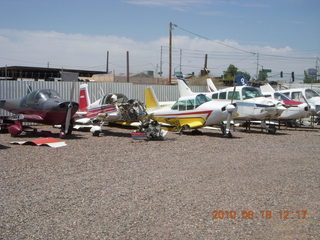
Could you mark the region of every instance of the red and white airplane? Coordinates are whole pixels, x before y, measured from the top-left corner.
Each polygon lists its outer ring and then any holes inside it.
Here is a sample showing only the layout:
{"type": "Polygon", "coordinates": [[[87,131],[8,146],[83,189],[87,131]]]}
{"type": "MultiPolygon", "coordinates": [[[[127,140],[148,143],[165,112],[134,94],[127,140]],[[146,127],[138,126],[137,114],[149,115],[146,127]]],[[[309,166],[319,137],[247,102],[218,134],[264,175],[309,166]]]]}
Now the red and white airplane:
{"type": "Polygon", "coordinates": [[[98,136],[102,131],[102,126],[111,122],[116,123],[123,125],[127,125],[136,126],[136,124],[141,119],[147,115],[147,113],[142,103],[137,100],[132,99],[128,100],[126,96],[122,94],[116,94],[112,93],[105,95],[101,98],[92,103],[91,103],[87,84],[80,85],[79,106],[79,110],[76,114],[80,117],[74,122],[77,124],[83,124],[81,125],[76,125],[75,128],[78,129],[84,127],[89,127],[93,135],[98,136]],[[93,125],[91,124],[98,122],[100,125],[93,125]]]}
{"type": "Polygon", "coordinates": [[[286,109],[278,118],[278,120],[292,120],[309,117],[311,114],[310,105],[309,107],[307,103],[304,103],[300,101],[296,101],[291,99],[284,94],[280,92],[276,92],[268,83],[260,87],[262,94],[266,97],[275,100],[281,101],[286,108],[286,109]]]}

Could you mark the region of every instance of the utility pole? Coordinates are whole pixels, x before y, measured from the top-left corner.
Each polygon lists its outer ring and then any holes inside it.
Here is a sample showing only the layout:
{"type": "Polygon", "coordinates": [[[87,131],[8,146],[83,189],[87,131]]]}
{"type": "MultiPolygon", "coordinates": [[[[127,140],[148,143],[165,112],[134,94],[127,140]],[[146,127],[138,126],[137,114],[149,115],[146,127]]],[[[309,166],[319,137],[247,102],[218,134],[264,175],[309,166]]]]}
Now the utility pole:
{"type": "Polygon", "coordinates": [[[180,61],[179,65],[180,69],[179,70],[180,74],[182,74],[182,49],[180,49],[180,61]]]}
{"type": "Polygon", "coordinates": [[[172,30],[173,26],[172,22],[170,22],[169,31],[169,85],[171,85],[171,81],[172,69],[172,30]]]}
{"type": "Polygon", "coordinates": [[[171,86],[171,82],[172,68],[172,31],[173,27],[177,27],[177,25],[172,23],[173,22],[170,22],[169,31],[169,83],[171,86]]]}
{"type": "Polygon", "coordinates": [[[106,72],[108,75],[109,69],[108,71],[109,67],[109,51],[107,51],[107,55],[106,64],[106,72]]]}
{"type": "Polygon", "coordinates": [[[256,53],[257,57],[257,61],[256,74],[256,81],[258,79],[259,69],[259,53],[258,52],[256,53]]]}
{"type": "Polygon", "coordinates": [[[320,74],[319,67],[320,59],[318,56],[316,59],[316,79],[318,82],[320,74]]]}
{"type": "Polygon", "coordinates": [[[127,81],[129,84],[129,51],[126,52],[127,58],[127,81]]]}
{"type": "Polygon", "coordinates": [[[204,68],[204,70],[207,70],[207,60],[208,56],[209,55],[205,54],[204,68]]]}
{"type": "Polygon", "coordinates": [[[159,74],[161,78],[163,72],[162,71],[162,51],[163,49],[161,45],[160,56],[160,69],[159,74]]]}

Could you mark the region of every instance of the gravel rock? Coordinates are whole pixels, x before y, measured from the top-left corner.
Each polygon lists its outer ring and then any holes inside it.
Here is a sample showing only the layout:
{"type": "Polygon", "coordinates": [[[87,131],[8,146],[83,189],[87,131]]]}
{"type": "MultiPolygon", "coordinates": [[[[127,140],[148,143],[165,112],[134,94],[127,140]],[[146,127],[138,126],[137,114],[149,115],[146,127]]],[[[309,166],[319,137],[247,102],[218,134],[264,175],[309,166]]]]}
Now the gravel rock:
{"type": "MultiPolygon", "coordinates": [[[[77,132],[70,138],[65,140],[68,146],[56,149],[47,147],[9,145],[13,138],[8,134],[0,134],[0,144],[8,147],[0,146],[0,239],[182,239],[320,239],[320,151],[319,147],[320,137],[319,127],[312,129],[283,129],[272,135],[255,130],[250,133],[237,130],[232,139],[223,138],[220,133],[205,129],[202,135],[168,133],[164,141],[133,140],[129,135],[132,130],[106,127],[102,137],[92,137],[89,132],[77,132]],[[280,211],[291,211],[287,219],[280,219],[280,211]],[[217,219],[212,219],[215,211],[224,211],[224,215],[217,219]],[[237,214],[234,220],[226,211],[237,214]],[[272,215],[266,218],[266,211],[270,211],[272,215]],[[303,220],[304,210],[308,213],[303,220]],[[253,220],[245,217],[250,217],[254,214],[253,220]]],[[[13,140],[27,140],[34,139],[32,135],[20,136],[13,140]]],[[[57,138],[58,130],[49,127],[57,138]]]]}

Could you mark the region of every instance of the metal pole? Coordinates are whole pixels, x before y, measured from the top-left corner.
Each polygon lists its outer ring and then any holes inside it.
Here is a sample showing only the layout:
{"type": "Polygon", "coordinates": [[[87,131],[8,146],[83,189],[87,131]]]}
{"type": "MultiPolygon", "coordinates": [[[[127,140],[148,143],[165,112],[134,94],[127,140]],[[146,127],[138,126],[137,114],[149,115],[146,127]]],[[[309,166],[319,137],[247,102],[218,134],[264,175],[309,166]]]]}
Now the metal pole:
{"type": "Polygon", "coordinates": [[[316,79],[318,82],[320,74],[319,67],[320,58],[318,56],[316,59],[316,79]]]}
{"type": "Polygon", "coordinates": [[[209,55],[205,54],[205,59],[204,66],[204,70],[208,69],[207,68],[207,60],[208,56],[209,55]]]}
{"type": "Polygon", "coordinates": [[[106,64],[106,72],[108,75],[109,69],[108,71],[109,67],[109,51],[107,51],[107,55],[106,64]]]}
{"type": "Polygon", "coordinates": [[[160,58],[160,70],[159,75],[162,76],[162,49],[163,49],[161,45],[160,58]]]}
{"type": "Polygon", "coordinates": [[[179,63],[180,67],[180,71],[179,69],[181,75],[182,73],[182,49],[180,49],[180,65],[179,63]]]}
{"type": "Polygon", "coordinates": [[[169,34],[169,83],[171,86],[171,82],[172,68],[172,24],[170,21],[169,34]]]}
{"type": "Polygon", "coordinates": [[[258,73],[259,69],[259,53],[258,52],[256,53],[257,57],[257,61],[256,74],[256,80],[258,80],[258,76],[259,72],[258,73]]]}
{"type": "Polygon", "coordinates": [[[126,52],[127,58],[127,82],[129,82],[129,51],[126,52]]]}

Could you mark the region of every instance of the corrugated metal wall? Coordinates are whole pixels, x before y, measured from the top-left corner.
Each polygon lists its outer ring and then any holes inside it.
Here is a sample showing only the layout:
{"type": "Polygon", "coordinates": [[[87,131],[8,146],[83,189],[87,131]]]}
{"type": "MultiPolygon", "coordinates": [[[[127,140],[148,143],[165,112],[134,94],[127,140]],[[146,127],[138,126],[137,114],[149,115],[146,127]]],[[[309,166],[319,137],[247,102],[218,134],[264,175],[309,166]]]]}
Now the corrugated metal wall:
{"type": "MultiPolygon", "coordinates": [[[[174,101],[178,99],[179,96],[178,87],[176,86],[158,85],[145,85],[129,83],[117,83],[95,82],[88,82],[89,93],[92,102],[100,98],[105,94],[110,93],[120,93],[124,94],[129,98],[139,99],[140,101],[144,102],[144,88],[152,86],[157,96],[159,101],[174,101]]],[[[21,97],[27,94],[29,88],[33,90],[49,88],[55,90],[59,93],[62,98],[66,99],[70,99],[70,93],[73,83],[69,82],[54,82],[16,81],[0,81],[0,99],[16,99],[21,97]]],[[[78,101],[79,95],[79,87],[82,82],[76,82],[75,85],[74,100],[78,101]]],[[[203,86],[191,86],[191,89],[195,92],[205,92],[207,87],[203,86]]],[[[0,116],[5,116],[10,115],[6,110],[0,109],[0,116]]]]}

